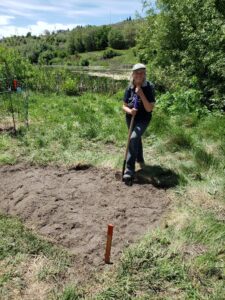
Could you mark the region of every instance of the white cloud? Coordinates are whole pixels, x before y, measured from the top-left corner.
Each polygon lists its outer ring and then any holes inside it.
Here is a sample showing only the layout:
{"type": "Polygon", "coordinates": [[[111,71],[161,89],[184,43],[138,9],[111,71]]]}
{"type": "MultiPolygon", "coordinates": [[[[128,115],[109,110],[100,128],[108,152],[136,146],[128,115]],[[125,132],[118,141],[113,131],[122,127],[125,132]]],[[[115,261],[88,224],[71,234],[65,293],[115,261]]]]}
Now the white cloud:
{"type": "Polygon", "coordinates": [[[37,35],[44,34],[42,33],[46,30],[48,30],[51,32],[57,30],[64,30],[71,29],[77,26],[79,24],[69,24],[53,23],[49,23],[41,21],[39,21],[35,24],[33,24],[26,26],[22,27],[12,26],[13,25],[1,26],[0,29],[0,37],[6,37],[14,35],[25,35],[29,32],[33,33],[31,34],[33,35],[37,35]]]}
{"type": "Polygon", "coordinates": [[[13,17],[15,16],[1,15],[0,16],[0,25],[6,25],[10,24],[10,21],[15,18],[13,17]]]}
{"type": "Polygon", "coordinates": [[[33,4],[31,3],[32,1],[24,1],[19,3],[19,5],[18,6],[18,1],[10,0],[1,0],[0,4],[0,8],[1,7],[9,9],[15,9],[15,8],[20,11],[21,10],[40,11],[59,11],[59,7],[56,5],[52,5],[38,4],[38,3],[33,1],[33,4]]]}
{"type": "Polygon", "coordinates": [[[106,20],[108,17],[108,23],[120,20],[120,16],[128,16],[134,14],[137,9],[141,11],[141,0],[68,0],[64,1],[60,0],[25,0],[18,2],[18,0],[0,0],[0,36],[23,35],[30,31],[36,35],[41,34],[46,29],[51,31],[61,29],[73,28],[79,23],[86,24],[101,23],[101,20],[106,20]],[[23,16],[23,23],[26,25],[17,26],[17,20],[21,20],[23,16]],[[46,22],[37,21],[39,20],[42,20],[46,22]],[[12,19],[14,19],[11,24],[12,19]]]}
{"type": "Polygon", "coordinates": [[[115,15],[135,13],[136,9],[141,9],[141,0],[107,0],[97,0],[93,1],[89,0],[66,0],[68,1],[54,0],[43,1],[41,0],[24,0],[18,4],[18,0],[0,0],[0,11],[6,13],[6,10],[10,14],[21,16],[26,16],[31,18],[46,12],[54,14],[59,14],[66,17],[81,16],[93,16],[100,17],[110,12],[115,15]]]}

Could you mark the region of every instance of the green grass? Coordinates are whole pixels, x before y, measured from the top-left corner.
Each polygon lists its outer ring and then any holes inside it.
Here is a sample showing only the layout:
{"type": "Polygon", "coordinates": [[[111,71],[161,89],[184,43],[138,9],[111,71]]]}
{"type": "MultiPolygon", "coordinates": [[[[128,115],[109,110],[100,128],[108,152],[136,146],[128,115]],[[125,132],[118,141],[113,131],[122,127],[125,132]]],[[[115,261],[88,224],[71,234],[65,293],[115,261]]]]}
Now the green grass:
{"type": "Polygon", "coordinates": [[[102,66],[112,68],[121,68],[121,65],[129,65],[137,63],[137,59],[134,55],[133,49],[131,48],[127,50],[115,50],[119,55],[114,57],[110,59],[103,59],[103,55],[104,51],[95,51],[91,52],[81,53],[81,59],[86,59],[90,62],[90,66],[102,66]]]}
{"type": "Polygon", "coordinates": [[[84,295],[79,291],[78,291],[77,287],[74,287],[73,285],[70,285],[66,286],[63,292],[57,295],[57,296],[56,300],[78,300],[83,299],[84,295]]]}
{"type": "Polygon", "coordinates": [[[225,254],[224,250],[225,242],[225,226],[223,222],[215,219],[215,217],[194,210],[188,210],[184,206],[176,212],[185,215],[182,228],[179,228],[178,220],[169,220],[165,228],[156,231],[146,236],[141,243],[127,250],[124,254],[120,264],[112,282],[103,282],[106,286],[96,299],[222,299],[225,291],[223,281],[225,278],[225,267],[224,262],[225,254]]]}
{"type": "MultiPolygon", "coordinates": [[[[25,228],[23,224],[17,219],[0,215],[0,267],[0,299],[8,299],[8,297],[16,297],[15,291],[18,290],[21,292],[33,287],[30,281],[34,281],[37,286],[40,285],[40,290],[43,285],[51,286],[52,282],[56,282],[59,289],[66,277],[66,274],[73,263],[73,258],[66,251],[55,246],[39,237],[33,232],[25,228]],[[25,275],[29,272],[32,280],[25,275]]],[[[55,295],[54,287],[50,290],[50,294],[55,295]]]]}
{"type": "Polygon", "coordinates": [[[59,65],[80,66],[82,61],[83,60],[87,60],[89,61],[89,65],[90,67],[94,67],[99,66],[112,69],[122,69],[120,68],[127,65],[129,66],[133,64],[137,63],[138,58],[134,55],[134,50],[135,49],[131,48],[130,49],[122,50],[114,50],[117,54],[118,55],[114,57],[109,59],[103,59],[103,55],[105,51],[106,50],[94,51],[81,53],[80,52],[78,57],[73,55],[68,58],[68,57],[61,59],[57,58],[57,60],[53,59],[53,65],[59,65]]]}
{"type": "MultiPolygon", "coordinates": [[[[225,179],[224,175],[225,157],[223,136],[225,125],[225,119],[218,114],[213,113],[200,117],[195,113],[178,114],[170,117],[161,110],[156,109],[151,125],[145,134],[144,140],[146,161],[149,165],[146,171],[150,177],[157,177],[165,189],[171,187],[168,192],[172,202],[171,209],[162,226],[146,235],[141,242],[125,251],[119,264],[113,271],[103,276],[91,287],[79,289],[66,276],[61,284],[60,278],[70,266],[70,259],[61,251],[39,238],[33,233],[26,230],[20,222],[12,218],[0,217],[0,266],[4,265],[4,271],[0,273],[0,287],[3,297],[12,292],[11,286],[20,291],[24,289],[24,273],[18,274],[18,270],[23,262],[29,264],[34,256],[46,261],[34,276],[38,282],[50,284],[52,299],[105,299],[208,299],[222,300],[225,292],[223,283],[225,278],[225,243],[224,228],[225,205],[225,179]],[[168,184],[169,179],[177,181],[173,184],[168,184]],[[52,278],[57,278],[53,285],[52,278]]],[[[127,135],[127,130],[121,110],[123,91],[111,96],[87,93],[76,97],[34,94],[30,98],[30,127],[28,131],[22,126],[17,136],[13,136],[6,132],[0,134],[0,165],[11,164],[23,161],[37,164],[68,165],[79,163],[85,163],[116,168],[121,167],[127,135]]]]}
{"type": "Polygon", "coordinates": [[[80,97],[70,97],[50,95],[49,96],[35,95],[31,95],[30,112],[30,126],[28,132],[25,128],[21,128],[17,137],[11,137],[7,134],[1,134],[0,139],[0,164],[11,163],[22,160],[26,160],[36,163],[45,164],[53,162],[69,164],[78,162],[99,163],[113,159],[113,151],[106,154],[100,151],[106,144],[117,145],[126,139],[125,126],[123,121],[123,117],[120,113],[121,109],[121,102],[116,95],[115,98],[90,94],[85,94],[80,97]]]}

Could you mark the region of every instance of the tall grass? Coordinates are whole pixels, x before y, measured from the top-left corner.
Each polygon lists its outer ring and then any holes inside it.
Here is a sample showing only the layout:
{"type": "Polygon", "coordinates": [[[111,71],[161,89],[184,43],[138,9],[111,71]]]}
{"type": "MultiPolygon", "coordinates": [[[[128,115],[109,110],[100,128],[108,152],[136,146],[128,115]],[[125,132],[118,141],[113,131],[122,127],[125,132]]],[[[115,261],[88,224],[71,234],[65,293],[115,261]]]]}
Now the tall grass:
{"type": "MultiPolygon", "coordinates": [[[[224,292],[225,266],[224,246],[225,237],[224,218],[225,180],[224,175],[225,157],[223,135],[225,124],[225,119],[216,113],[210,113],[200,117],[196,112],[177,113],[170,116],[163,110],[156,108],[152,121],[144,137],[144,145],[145,159],[150,166],[151,172],[150,176],[160,175],[162,180],[167,180],[168,173],[156,174],[165,169],[179,178],[169,192],[172,204],[166,220],[159,229],[152,232],[143,238],[142,242],[127,250],[122,257],[121,263],[113,273],[106,276],[89,291],[98,289],[99,293],[80,292],[77,288],[67,284],[63,292],[56,289],[56,299],[177,299],[223,299],[224,292]]],[[[18,136],[12,136],[6,132],[0,134],[0,164],[13,163],[20,161],[27,161],[40,164],[48,164],[52,163],[72,165],[79,162],[89,163],[101,166],[120,167],[127,137],[127,130],[123,114],[121,109],[123,90],[112,96],[89,93],[85,93],[80,96],[69,96],[50,94],[45,95],[32,93],[30,99],[30,126],[29,130],[21,126],[18,136]]],[[[39,240],[32,242],[32,246],[27,246],[27,234],[23,235],[23,230],[18,230],[15,235],[16,239],[13,249],[20,252],[22,247],[29,253],[39,245],[39,240]]],[[[7,243],[7,236],[11,236],[10,231],[14,232],[15,222],[12,228],[3,225],[4,256],[9,251],[9,255],[14,255],[7,243]]],[[[3,281],[12,282],[6,273],[3,281]]],[[[44,276],[46,269],[39,276],[44,276]]],[[[41,243],[41,250],[45,251],[41,243]]],[[[168,185],[163,186],[168,189],[168,185]]]]}
{"type": "Polygon", "coordinates": [[[177,211],[175,219],[169,220],[165,228],[155,231],[144,238],[141,243],[125,251],[113,280],[107,283],[108,277],[105,282],[105,288],[94,299],[102,299],[106,300],[115,299],[149,299],[223,299],[224,291],[223,281],[224,279],[224,236],[225,228],[223,222],[217,220],[212,216],[198,212],[192,207],[192,211],[187,210],[182,203],[182,208],[177,211]],[[179,220],[178,214],[183,215],[183,219],[179,220]]]}
{"type": "Polygon", "coordinates": [[[59,93],[64,92],[70,95],[82,94],[84,92],[90,92],[107,94],[111,95],[115,93],[122,88],[124,88],[128,85],[126,80],[115,80],[111,78],[93,76],[83,73],[74,73],[70,70],[59,68],[36,67],[32,77],[28,80],[27,80],[26,84],[30,89],[34,91],[43,93],[50,92],[54,92],[59,93]]]}
{"type": "Polygon", "coordinates": [[[110,143],[115,147],[126,141],[126,128],[121,108],[121,102],[116,99],[89,93],[86,93],[82,96],[76,97],[54,96],[56,95],[46,96],[35,94],[30,94],[30,117],[31,121],[28,131],[25,127],[21,126],[16,138],[12,138],[7,134],[0,135],[0,143],[2,146],[0,149],[0,163],[10,162],[10,158],[12,163],[16,160],[26,159],[30,161],[44,164],[52,162],[71,163],[79,162],[79,160],[84,161],[91,159],[91,162],[111,160],[113,153],[109,152],[107,157],[103,151],[98,151],[103,147],[102,145],[110,143]],[[89,149],[94,151],[88,155],[89,149]]]}

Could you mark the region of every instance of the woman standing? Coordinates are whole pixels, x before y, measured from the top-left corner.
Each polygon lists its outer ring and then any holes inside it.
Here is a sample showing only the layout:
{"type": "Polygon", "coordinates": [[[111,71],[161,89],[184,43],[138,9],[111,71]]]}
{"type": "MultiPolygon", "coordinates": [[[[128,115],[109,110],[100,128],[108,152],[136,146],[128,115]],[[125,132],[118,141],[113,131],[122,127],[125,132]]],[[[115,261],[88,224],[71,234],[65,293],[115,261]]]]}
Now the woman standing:
{"type": "Polygon", "coordinates": [[[135,171],[135,162],[139,163],[141,168],[143,168],[144,164],[143,148],[142,143],[142,136],[145,131],[150,123],[155,102],[154,89],[151,83],[146,80],[146,66],[142,64],[137,64],[133,66],[132,73],[131,82],[125,93],[124,99],[123,108],[126,114],[126,120],[128,128],[129,128],[132,116],[135,116],[133,129],[130,142],[125,173],[123,177],[124,181],[129,181],[134,177],[135,171]],[[138,109],[134,108],[135,97],[138,97],[138,109]]]}

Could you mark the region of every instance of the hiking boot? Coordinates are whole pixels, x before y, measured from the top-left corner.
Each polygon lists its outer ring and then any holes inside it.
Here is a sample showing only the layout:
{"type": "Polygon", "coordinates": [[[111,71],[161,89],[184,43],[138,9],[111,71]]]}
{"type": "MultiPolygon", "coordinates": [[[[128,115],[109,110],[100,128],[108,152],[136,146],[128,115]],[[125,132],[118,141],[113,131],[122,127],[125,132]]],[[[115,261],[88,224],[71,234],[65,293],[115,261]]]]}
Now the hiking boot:
{"type": "Polygon", "coordinates": [[[126,185],[131,186],[133,185],[133,176],[131,172],[127,171],[123,176],[123,180],[126,185]]]}
{"type": "Polygon", "coordinates": [[[123,176],[123,180],[125,181],[130,180],[132,179],[132,175],[127,173],[126,172],[123,176]]]}

